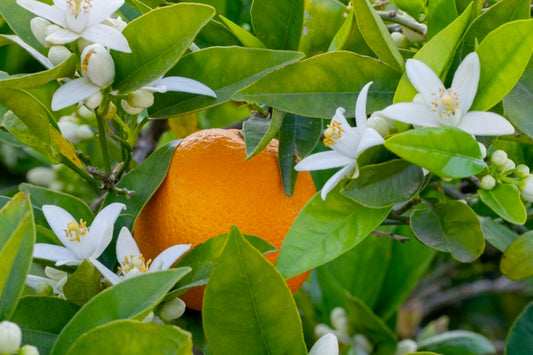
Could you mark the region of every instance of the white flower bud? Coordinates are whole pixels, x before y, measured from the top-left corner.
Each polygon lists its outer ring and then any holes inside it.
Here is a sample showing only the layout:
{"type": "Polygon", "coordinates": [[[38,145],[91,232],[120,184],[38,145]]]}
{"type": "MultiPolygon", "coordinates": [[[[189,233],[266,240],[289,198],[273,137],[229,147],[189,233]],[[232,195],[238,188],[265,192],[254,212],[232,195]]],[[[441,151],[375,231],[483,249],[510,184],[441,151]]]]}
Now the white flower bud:
{"type": "Polygon", "coordinates": [[[88,125],[80,125],[76,130],[76,132],[75,132],[77,136],[80,140],[84,140],[92,138],[94,135],[94,133],[88,125]]]}
{"type": "Polygon", "coordinates": [[[129,105],[127,101],[123,99],[121,101],[121,106],[123,110],[127,113],[131,115],[136,115],[143,111],[145,109],[143,108],[133,107],[129,105]]]}
{"type": "Polygon", "coordinates": [[[39,355],[39,351],[38,348],[32,345],[25,345],[19,350],[18,355],[39,355]]]}
{"type": "Polygon", "coordinates": [[[47,27],[51,25],[51,23],[47,20],[43,18],[39,17],[34,17],[30,22],[30,27],[33,34],[38,41],[40,43],[45,47],[49,47],[51,44],[47,41],[46,40],[47,32],[46,34],[47,27]]]}
{"type": "Polygon", "coordinates": [[[72,53],[69,49],[64,46],[52,46],[49,50],[48,54],[48,58],[52,63],[53,64],[57,66],[58,65],[68,58],[72,53]]]}
{"type": "Polygon", "coordinates": [[[481,180],[480,184],[482,189],[488,190],[492,190],[496,185],[496,181],[494,177],[490,175],[485,175],[481,180]]]}
{"type": "Polygon", "coordinates": [[[164,320],[170,321],[179,318],[183,315],[185,311],[186,305],[184,301],[177,297],[173,299],[163,304],[163,305],[159,311],[159,316],[164,320]]]}
{"type": "Polygon", "coordinates": [[[526,178],[529,176],[530,172],[530,170],[528,166],[523,164],[519,164],[516,168],[515,175],[520,178],[526,178]]]}
{"type": "Polygon", "coordinates": [[[368,128],[372,128],[378,132],[383,138],[389,134],[390,134],[391,128],[391,126],[388,120],[382,116],[381,116],[379,111],[373,113],[367,121],[367,126],[368,128]]]}
{"type": "Polygon", "coordinates": [[[30,169],[26,174],[26,180],[32,184],[43,186],[47,186],[54,180],[56,175],[54,170],[48,167],[37,167],[30,169]]]}
{"type": "MultiPolygon", "coordinates": [[[[88,119],[92,119],[94,117],[94,113],[86,106],[85,105],[81,105],[78,109],[77,111],[77,115],[82,118],[88,120],[88,119]]],[[[103,96],[101,93],[101,92],[99,93],[103,96]]],[[[94,96],[93,94],[92,96],[94,96]]]]}
{"type": "Polygon", "coordinates": [[[152,319],[151,323],[158,325],[165,325],[165,323],[162,319],[157,316],[156,316],[152,319]]]}
{"type": "Polygon", "coordinates": [[[348,317],[345,310],[344,309],[340,307],[335,307],[331,312],[330,317],[331,323],[335,329],[341,332],[346,334],[350,334],[348,317]]]}
{"type": "Polygon", "coordinates": [[[73,144],[75,144],[79,143],[80,139],[78,137],[76,133],[77,127],[78,129],[78,124],[68,121],[61,121],[61,119],[58,123],[58,126],[63,137],[67,140],[73,144]]]}
{"type": "Polygon", "coordinates": [[[18,325],[12,322],[6,321],[2,321],[0,324],[0,354],[12,354],[17,352],[20,347],[22,339],[22,334],[21,330],[18,325]]]}
{"type": "Polygon", "coordinates": [[[404,339],[399,342],[398,342],[396,351],[394,355],[400,355],[408,353],[413,353],[417,351],[418,346],[416,342],[410,339],[404,339]]]}
{"type": "Polygon", "coordinates": [[[61,280],[64,277],[68,275],[65,271],[59,270],[52,267],[47,266],[44,268],[44,272],[47,277],[52,280],[57,281],[61,280]]]}
{"type": "Polygon", "coordinates": [[[506,163],[504,165],[501,169],[504,171],[506,171],[514,169],[516,166],[516,165],[513,160],[509,159],[507,159],[506,163]]]}
{"type": "Polygon", "coordinates": [[[501,150],[496,150],[491,156],[491,162],[495,165],[499,167],[503,167],[506,163],[508,159],[507,153],[505,151],[501,150]]]}
{"type": "Polygon", "coordinates": [[[101,44],[96,43],[85,47],[82,53],[81,69],[85,76],[88,77],[91,82],[103,88],[107,87],[113,82],[115,74],[114,62],[108,50],[101,44]]]}
{"type": "Polygon", "coordinates": [[[320,337],[310,350],[308,354],[311,355],[339,355],[339,349],[337,337],[333,333],[329,333],[320,337]]]}
{"type": "Polygon", "coordinates": [[[334,332],[330,327],[325,324],[321,323],[320,323],[316,325],[314,329],[315,336],[319,338],[329,333],[334,333],[334,332]]]}
{"type": "Polygon", "coordinates": [[[112,102],[108,102],[107,106],[105,108],[105,112],[102,113],[102,118],[108,120],[110,120],[114,118],[117,112],[117,108],[115,104],[112,102]]]}
{"type": "Polygon", "coordinates": [[[366,336],[362,334],[358,334],[353,337],[353,342],[357,345],[362,349],[368,354],[372,353],[374,349],[374,345],[370,342],[366,336]]]}
{"type": "Polygon", "coordinates": [[[154,101],[154,94],[150,91],[142,89],[139,89],[129,94],[127,100],[128,104],[132,107],[139,108],[147,108],[153,105],[154,101]]]}
{"type": "Polygon", "coordinates": [[[478,143],[481,153],[482,157],[483,160],[485,158],[487,154],[487,150],[484,144],[483,144],[479,142],[478,143]]]}
{"type": "Polygon", "coordinates": [[[408,46],[409,42],[408,38],[402,33],[398,32],[392,32],[391,35],[393,41],[395,45],[399,48],[405,48],[408,46]]]}
{"type": "Polygon", "coordinates": [[[533,175],[530,175],[530,176],[520,182],[519,186],[521,189],[521,195],[524,200],[531,202],[533,202],[533,175]]]}
{"type": "Polygon", "coordinates": [[[154,318],[155,317],[154,312],[151,312],[146,315],[146,316],[142,321],[142,322],[147,323],[152,322],[152,321],[154,318]]]}
{"type": "Polygon", "coordinates": [[[101,91],[100,91],[96,93],[84,100],[84,104],[88,109],[93,110],[97,108],[101,103],[103,99],[103,95],[101,91]]]}

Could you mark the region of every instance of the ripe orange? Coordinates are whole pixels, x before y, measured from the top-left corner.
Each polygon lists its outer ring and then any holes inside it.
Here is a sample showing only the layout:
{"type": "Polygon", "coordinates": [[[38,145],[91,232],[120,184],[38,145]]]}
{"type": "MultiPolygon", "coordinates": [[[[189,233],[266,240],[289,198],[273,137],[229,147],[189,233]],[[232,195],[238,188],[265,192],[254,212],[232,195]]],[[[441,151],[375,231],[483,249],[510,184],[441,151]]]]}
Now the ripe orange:
{"type": "MultiPolygon", "coordinates": [[[[281,183],[277,157],[278,147],[278,140],[271,141],[265,149],[247,162],[244,141],[238,130],[209,129],[196,132],[183,139],[173,155],[166,178],[160,187],[139,215],[134,225],[134,236],[144,257],[152,259],[163,250],[175,244],[190,244],[194,247],[212,237],[228,232],[233,225],[237,225],[243,233],[259,236],[275,246],[279,250],[284,238],[298,213],[316,191],[312,178],[307,171],[299,174],[293,195],[289,197],[284,193],[281,183]]],[[[183,295],[184,302],[192,309],[201,310],[203,298],[203,289],[195,288],[183,295]]],[[[288,287],[294,292],[300,287],[308,273],[287,280],[288,287]]],[[[272,263],[277,259],[278,252],[265,255],[272,263]]]]}

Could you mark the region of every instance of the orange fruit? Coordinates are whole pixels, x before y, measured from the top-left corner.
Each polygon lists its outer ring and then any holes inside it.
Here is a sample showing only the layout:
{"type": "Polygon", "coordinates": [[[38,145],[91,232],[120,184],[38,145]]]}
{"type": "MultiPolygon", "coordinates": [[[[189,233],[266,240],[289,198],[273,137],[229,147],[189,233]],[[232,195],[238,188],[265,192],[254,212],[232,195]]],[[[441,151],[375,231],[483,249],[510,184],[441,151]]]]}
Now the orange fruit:
{"type": "MultiPolygon", "coordinates": [[[[307,171],[299,173],[293,196],[287,196],[282,188],[278,163],[278,140],[272,140],[263,151],[246,162],[244,139],[238,130],[208,129],[195,132],[182,140],[172,157],[167,175],[162,184],[138,216],[134,228],[134,236],[144,257],[152,259],[165,249],[176,244],[190,244],[194,247],[212,237],[228,232],[233,225],[237,225],[242,233],[255,235],[269,242],[279,250],[288,231],[299,211],[316,192],[311,176],[307,171]]],[[[203,288],[194,288],[182,296],[188,307],[201,311],[203,297],[203,288]]],[[[301,286],[309,273],[305,273],[287,280],[288,287],[294,292],[301,286]]],[[[264,255],[273,263],[277,258],[278,252],[264,255]]]]}

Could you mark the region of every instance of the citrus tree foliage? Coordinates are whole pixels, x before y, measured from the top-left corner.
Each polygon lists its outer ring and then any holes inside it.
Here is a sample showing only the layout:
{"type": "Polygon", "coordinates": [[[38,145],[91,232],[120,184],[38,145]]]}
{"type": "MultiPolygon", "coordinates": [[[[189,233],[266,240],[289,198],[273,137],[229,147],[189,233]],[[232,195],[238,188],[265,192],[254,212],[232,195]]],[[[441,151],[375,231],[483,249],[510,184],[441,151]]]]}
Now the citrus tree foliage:
{"type": "Polygon", "coordinates": [[[0,5],[0,159],[0,322],[0,352],[12,353],[34,345],[41,354],[124,353],[221,354],[494,354],[505,348],[508,354],[532,354],[531,334],[533,327],[529,297],[518,297],[510,320],[490,308],[482,314],[503,321],[505,334],[494,335],[473,323],[447,323],[436,310],[477,294],[514,291],[531,296],[533,248],[530,215],[533,198],[532,152],[533,28],[530,0],[392,0],[206,0],[200,1],[124,0],[1,0],[0,5]],[[246,147],[246,159],[251,159],[273,139],[278,139],[280,176],[284,193],[291,196],[298,172],[311,170],[318,192],[303,208],[289,230],[274,266],[262,256],[273,248],[258,236],[243,236],[237,226],[224,235],[214,236],[176,262],[190,246],[171,247],[150,262],[143,258],[130,234],[136,218],[163,180],[180,139],[199,128],[241,127],[246,147]],[[178,297],[194,286],[206,286],[203,312],[189,311],[178,297]],[[300,292],[292,296],[283,280],[313,270],[300,292]],[[489,259],[489,272],[476,272],[489,259]]]}

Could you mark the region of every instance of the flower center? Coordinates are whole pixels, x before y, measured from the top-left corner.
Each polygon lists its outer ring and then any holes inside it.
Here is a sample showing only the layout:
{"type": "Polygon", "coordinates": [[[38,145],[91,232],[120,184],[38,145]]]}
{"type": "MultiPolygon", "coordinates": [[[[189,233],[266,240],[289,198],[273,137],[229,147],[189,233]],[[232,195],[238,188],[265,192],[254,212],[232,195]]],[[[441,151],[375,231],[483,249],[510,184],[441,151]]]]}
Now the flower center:
{"type": "Polygon", "coordinates": [[[77,242],[81,242],[81,236],[87,235],[88,231],[88,230],[86,226],[86,222],[81,219],[80,218],[80,222],[72,221],[67,224],[67,229],[64,230],[66,236],[69,240],[70,241],[77,242]]]}
{"type": "Polygon", "coordinates": [[[144,256],[140,254],[135,255],[125,256],[123,261],[121,263],[121,267],[119,267],[119,271],[121,271],[123,275],[127,275],[131,271],[135,269],[142,273],[146,273],[148,270],[148,268],[152,261],[151,259],[146,262],[144,256]]]}
{"type": "Polygon", "coordinates": [[[437,116],[442,125],[449,126],[455,126],[459,123],[460,117],[456,114],[460,107],[459,96],[458,94],[450,89],[439,89],[439,93],[431,93],[434,98],[431,104],[431,109],[437,116]]]}
{"type": "Polygon", "coordinates": [[[73,16],[76,17],[81,13],[83,12],[88,13],[92,7],[91,0],[67,0],[66,3],[69,9],[70,9],[73,16]]]}
{"type": "Polygon", "coordinates": [[[323,142],[326,147],[328,147],[335,144],[338,139],[340,139],[344,131],[339,121],[332,121],[327,127],[327,128],[324,132],[324,138],[323,142]]]}

